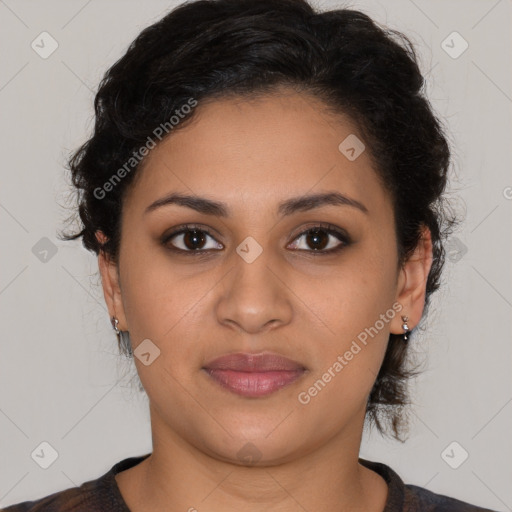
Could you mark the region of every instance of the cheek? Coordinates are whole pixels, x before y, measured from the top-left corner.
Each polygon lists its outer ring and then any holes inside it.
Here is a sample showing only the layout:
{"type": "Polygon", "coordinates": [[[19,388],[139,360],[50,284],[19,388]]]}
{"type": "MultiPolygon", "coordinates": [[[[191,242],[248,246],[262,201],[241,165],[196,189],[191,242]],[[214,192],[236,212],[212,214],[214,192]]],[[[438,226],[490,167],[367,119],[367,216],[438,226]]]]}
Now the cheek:
{"type": "Polygon", "coordinates": [[[132,341],[135,345],[144,339],[149,338],[160,346],[161,341],[185,315],[190,306],[187,299],[187,288],[183,286],[182,279],[170,265],[160,250],[156,250],[154,245],[147,243],[136,244],[137,236],[125,236],[123,248],[123,257],[120,262],[120,275],[122,291],[123,303],[132,341]]]}
{"type": "Polygon", "coordinates": [[[339,299],[338,303],[340,307],[333,311],[333,302],[327,305],[332,314],[324,313],[331,331],[328,336],[315,335],[315,360],[311,373],[299,391],[296,399],[309,418],[320,423],[317,428],[336,431],[339,425],[360,414],[365,410],[368,397],[375,382],[386,351],[391,320],[397,314],[392,307],[392,302],[373,296],[371,301],[367,294],[347,286],[348,299],[339,299]]]}
{"type": "Polygon", "coordinates": [[[389,255],[382,257],[361,247],[354,251],[344,259],[342,263],[320,279],[312,286],[310,279],[306,279],[294,288],[298,296],[303,297],[308,304],[323,322],[328,333],[336,338],[349,339],[357,336],[364,328],[372,326],[392,305],[396,294],[396,273],[394,259],[389,255]]]}
{"type": "MultiPolygon", "coordinates": [[[[369,251],[357,251],[344,267],[333,272],[325,282],[325,287],[304,283],[302,289],[296,293],[304,297],[310,297],[311,310],[315,313],[307,320],[316,326],[311,335],[317,348],[315,352],[314,370],[308,384],[320,378],[317,388],[324,386],[338,397],[342,397],[349,402],[360,402],[371,389],[376,378],[386,350],[392,320],[398,314],[393,307],[395,296],[395,269],[393,257],[383,258],[369,251]],[[311,290],[316,290],[313,296],[311,290]]],[[[331,394],[322,392],[325,400],[331,394]]]]}
{"type": "Polygon", "coordinates": [[[157,346],[160,353],[157,363],[158,377],[155,376],[155,371],[147,372],[147,367],[136,361],[141,379],[146,387],[146,380],[161,379],[174,380],[168,375],[160,375],[164,367],[176,377],[186,382],[190,373],[200,367],[202,352],[200,347],[211,343],[205,328],[209,318],[204,308],[208,301],[208,293],[220,279],[215,272],[203,272],[175,264],[164,252],[150,244],[137,246],[127,239],[124,249],[124,257],[120,265],[124,309],[129,326],[130,336],[134,350],[144,340],[148,339],[157,346]]]}

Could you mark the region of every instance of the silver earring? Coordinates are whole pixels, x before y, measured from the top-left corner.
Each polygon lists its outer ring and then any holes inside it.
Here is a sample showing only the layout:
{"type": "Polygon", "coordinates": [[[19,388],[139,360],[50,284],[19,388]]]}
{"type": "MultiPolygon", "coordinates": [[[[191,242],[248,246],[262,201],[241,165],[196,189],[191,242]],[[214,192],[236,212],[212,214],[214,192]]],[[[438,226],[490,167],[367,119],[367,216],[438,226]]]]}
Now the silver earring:
{"type": "Polygon", "coordinates": [[[118,339],[118,345],[121,353],[123,353],[129,357],[133,354],[131,344],[131,342],[128,331],[123,331],[119,330],[118,325],[119,321],[116,317],[112,317],[111,320],[112,325],[118,339]]]}
{"type": "Polygon", "coordinates": [[[408,341],[408,334],[410,330],[410,329],[407,323],[408,321],[408,317],[406,316],[401,316],[401,318],[403,322],[402,328],[404,331],[403,337],[403,341],[406,342],[408,341]]]}
{"type": "Polygon", "coordinates": [[[111,321],[114,330],[116,333],[116,335],[119,335],[120,331],[118,328],[118,324],[119,322],[117,318],[112,316],[111,321]]]}

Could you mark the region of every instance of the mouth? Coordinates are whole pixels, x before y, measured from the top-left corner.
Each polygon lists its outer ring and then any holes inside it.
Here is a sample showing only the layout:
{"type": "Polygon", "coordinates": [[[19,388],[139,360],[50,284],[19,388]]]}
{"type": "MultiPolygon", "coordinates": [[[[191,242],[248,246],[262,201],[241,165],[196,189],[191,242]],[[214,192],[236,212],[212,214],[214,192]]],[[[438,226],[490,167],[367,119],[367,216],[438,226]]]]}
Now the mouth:
{"type": "Polygon", "coordinates": [[[235,394],[255,398],[269,395],[293,383],[307,372],[306,368],[297,362],[274,353],[251,354],[247,353],[236,353],[220,357],[206,364],[202,369],[217,384],[235,394]]]}

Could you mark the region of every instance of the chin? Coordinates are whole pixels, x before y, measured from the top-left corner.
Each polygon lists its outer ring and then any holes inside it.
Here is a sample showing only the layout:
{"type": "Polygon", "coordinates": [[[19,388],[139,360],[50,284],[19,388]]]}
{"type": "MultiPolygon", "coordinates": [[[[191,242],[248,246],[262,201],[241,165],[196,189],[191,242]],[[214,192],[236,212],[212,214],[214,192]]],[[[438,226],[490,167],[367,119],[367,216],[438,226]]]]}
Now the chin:
{"type": "Polygon", "coordinates": [[[284,440],[282,444],[278,446],[269,445],[268,440],[263,439],[261,440],[256,439],[251,441],[244,439],[237,444],[235,451],[231,448],[224,459],[232,464],[249,467],[260,467],[277,466],[295,459],[294,452],[290,452],[291,446],[286,444],[284,440]]]}
{"type": "Polygon", "coordinates": [[[252,427],[250,436],[244,429],[236,430],[231,429],[232,436],[226,435],[211,442],[205,441],[202,447],[208,446],[207,454],[217,459],[240,466],[276,466],[294,460],[300,451],[304,450],[303,443],[297,435],[297,443],[293,442],[293,438],[288,434],[272,432],[275,428],[275,423],[272,428],[256,431],[252,427]]]}

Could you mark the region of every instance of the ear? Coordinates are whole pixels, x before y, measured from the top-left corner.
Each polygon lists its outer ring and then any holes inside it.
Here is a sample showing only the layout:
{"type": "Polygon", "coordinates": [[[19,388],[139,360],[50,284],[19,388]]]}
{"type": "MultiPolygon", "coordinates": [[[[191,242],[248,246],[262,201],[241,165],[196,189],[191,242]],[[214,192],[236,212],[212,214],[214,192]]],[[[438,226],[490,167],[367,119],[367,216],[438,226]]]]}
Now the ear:
{"type": "Polygon", "coordinates": [[[404,264],[400,271],[398,282],[396,299],[403,307],[399,315],[394,316],[391,326],[391,332],[395,334],[403,334],[401,315],[408,316],[408,321],[409,329],[413,329],[420,321],[424,310],[426,287],[428,277],[432,263],[433,257],[431,234],[430,230],[424,225],[420,240],[414,252],[404,264]]]}
{"type": "MultiPolygon", "coordinates": [[[[109,313],[111,319],[114,315],[119,321],[118,328],[123,331],[128,330],[128,328],[125,316],[119,279],[118,269],[117,265],[104,250],[100,250],[98,257],[98,264],[102,281],[102,286],[105,300],[109,313]]],[[[109,239],[100,231],[96,231],[96,238],[102,245],[109,239]]]]}

